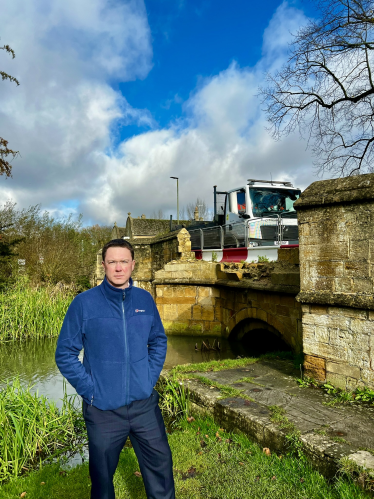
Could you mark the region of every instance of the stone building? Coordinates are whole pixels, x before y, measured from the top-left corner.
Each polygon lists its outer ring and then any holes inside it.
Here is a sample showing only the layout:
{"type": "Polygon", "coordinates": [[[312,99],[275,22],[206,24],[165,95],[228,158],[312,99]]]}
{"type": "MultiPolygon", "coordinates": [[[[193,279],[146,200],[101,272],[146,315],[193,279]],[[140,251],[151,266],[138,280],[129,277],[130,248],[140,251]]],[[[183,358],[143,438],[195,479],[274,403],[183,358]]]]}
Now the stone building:
{"type": "MultiPolygon", "coordinates": [[[[147,219],[144,214],[136,218],[132,217],[129,211],[125,227],[118,227],[115,222],[111,235],[112,239],[126,237],[130,239],[142,239],[147,238],[147,239],[161,235],[170,232],[170,219],[147,219]]],[[[191,224],[191,221],[187,220],[181,220],[178,225],[185,227],[191,224]]],[[[176,221],[172,220],[172,229],[175,228],[176,221]]]]}

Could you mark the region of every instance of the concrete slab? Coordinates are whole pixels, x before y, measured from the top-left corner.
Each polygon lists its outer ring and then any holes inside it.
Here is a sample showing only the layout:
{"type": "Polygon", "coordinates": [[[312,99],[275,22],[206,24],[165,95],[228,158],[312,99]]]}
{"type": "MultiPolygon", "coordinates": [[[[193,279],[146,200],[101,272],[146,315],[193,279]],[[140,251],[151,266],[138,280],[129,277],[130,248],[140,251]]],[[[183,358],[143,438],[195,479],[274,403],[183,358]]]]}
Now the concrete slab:
{"type": "Polygon", "coordinates": [[[260,362],[236,369],[204,373],[193,373],[224,385],[228,385],[239,389],[254,401],[233,397],[223,399],[220,391],[192,378],[185,382],[189,386],[190,396],[194,408],[211,414],[224,428],[232,430],[236,429],[244,432],[259,444],[280,452],[286,452],[289,444],[284,431],[275,423],[271,421],[272,411],[268,408],[275,405],[283,408],[288,419],[299,431],[305,453],[316,467],[327,476],[332,476],[337,471],[339,458],[346,457],[374,472],[374,457],[369,451],[374,451],[374,407],[365,405],[341,405],[332,407],[325,404],[332,398],[319,389],[301,388],[295,383],[299,373],[290,362],[280,360],[260,362]],[[251,382],[240,381],[243,377],[253,378],[251,382]]]}
{"type": "Polygon", "coordinates": [[[347,456],[350,460],[354,462],[359,466],[364,468],[369,471],[370,476],[374,476],[374,456],[370,453],[366,451],[358,451],[358,452],[351,454],[347,456]]]}

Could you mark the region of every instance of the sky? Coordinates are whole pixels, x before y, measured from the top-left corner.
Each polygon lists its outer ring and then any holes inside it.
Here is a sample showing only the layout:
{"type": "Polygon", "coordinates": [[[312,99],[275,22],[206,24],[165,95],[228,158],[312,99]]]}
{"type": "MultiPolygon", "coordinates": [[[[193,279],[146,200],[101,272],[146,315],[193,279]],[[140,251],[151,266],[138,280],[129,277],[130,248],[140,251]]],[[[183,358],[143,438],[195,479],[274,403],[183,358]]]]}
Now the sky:
{"type": "Polygon", "coordinates": [[[17,54],[15,59],[0,50],[0,69],[16,77],[21,85],[0,80],[0,133],[20,154],[13,162],[13,178],[0,177],[0,205],[11,199],[19,209],[38,204],[56,217],[83,214],[84,224],[125,225],[128,211],[135,217],[145,214],[148,218],[160,210],[176,219],[176,183],[170,176],[179,177],[180,208],[196,201],[197,196],[213,209],[213,184],[223,191],[245,185],[247,178],[286,180],[303,189],[318,178],[306,142],[296,133],[276,142],[268,131],[258,88],[266,84],[266,73],[278,70],[286,61],[292,35],[314,15],[310,0],[256,2],[245,0],[61,0],[1,0],[0,45],[9,44],[17,54]]]}

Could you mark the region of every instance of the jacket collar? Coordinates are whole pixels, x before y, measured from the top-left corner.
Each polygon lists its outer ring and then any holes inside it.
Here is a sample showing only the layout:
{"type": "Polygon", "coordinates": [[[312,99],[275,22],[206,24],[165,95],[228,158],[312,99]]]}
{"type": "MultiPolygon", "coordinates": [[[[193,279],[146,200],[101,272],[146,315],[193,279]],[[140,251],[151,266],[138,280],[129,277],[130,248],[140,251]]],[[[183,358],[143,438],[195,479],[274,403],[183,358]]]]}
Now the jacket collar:
{"type": "Polygon", "coordinates": [[[128,287],[124,289],[118,288],[115,287],[110,284],[105,276],[103,281],[101,285],[104,293],[109,299],[116,300],[122,299],[124,291],[127,294],[129,291],[130,293],[133,286],[133,281],[131,277],[130,277],[129,281],[129,285],[128,287]]]}

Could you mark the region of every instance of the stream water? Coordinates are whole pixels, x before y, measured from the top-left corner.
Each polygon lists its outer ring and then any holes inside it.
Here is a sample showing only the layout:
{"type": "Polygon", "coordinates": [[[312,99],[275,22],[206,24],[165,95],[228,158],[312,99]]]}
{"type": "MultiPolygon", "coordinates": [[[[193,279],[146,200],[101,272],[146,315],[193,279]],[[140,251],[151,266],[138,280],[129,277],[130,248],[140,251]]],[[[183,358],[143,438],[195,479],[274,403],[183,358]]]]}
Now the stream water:
{"type": "MultiPolygon", "coordinates": [[[[18,376],[21,382],[26,385],[33,385],[32,390],[55,401],[57,405],[61,407],[61,401],[64,391],[64,380],[56,367],[54,356],[57,339],[45,339],[43,340],[30,340],[23,342],[10,342],[0,344],[0,386],[5,384],[6,380],[18,376]]],[[[202,341],[207,341],[207,337],[187,336],[169,336],[167,354],[164,368],[170,368],[179,364],[191,363],[217,359],[235,358],[239,355],[244,356],[256,355],[239,342],[233,342],[220,338],[215,339],[220,342],[221,351],[201,352],[200,348],[202,341]],[[196,342],[198,346],[198,351],[194,350],[196,342]]],[[[66,389],[68,395],[75,394],[75,390],[67,382],[66,389]]],[[[215,338],[209,338],[211,346],[215,338]]]]}

